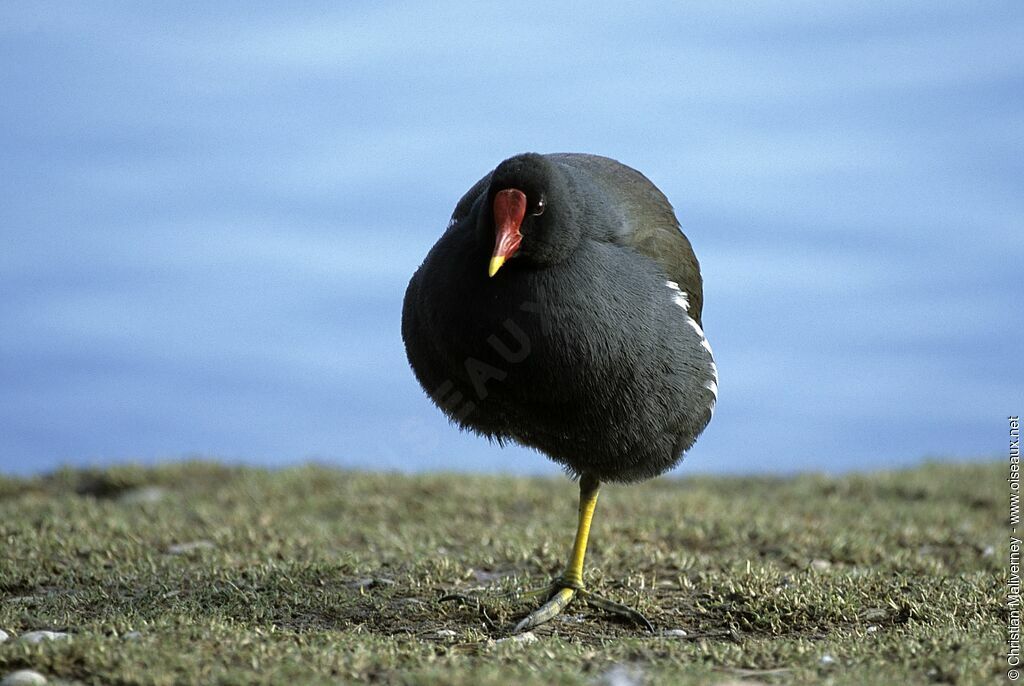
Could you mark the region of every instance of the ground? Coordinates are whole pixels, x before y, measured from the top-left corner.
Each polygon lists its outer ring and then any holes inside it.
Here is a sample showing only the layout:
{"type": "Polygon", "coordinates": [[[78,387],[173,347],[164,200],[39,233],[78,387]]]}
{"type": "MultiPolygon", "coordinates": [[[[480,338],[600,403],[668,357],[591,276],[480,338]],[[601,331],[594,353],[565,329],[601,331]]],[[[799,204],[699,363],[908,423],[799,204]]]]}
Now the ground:
{"type": "Polygon", "coordinates": [[[0,675],[31,668],[56,681],[102,684],[379,682],[416,684],[795,683],[870,684],[999,683],[1005,673],[1007,521],[1004,468],[995,462],[927,465],[912,470],[837,477],[806,475],[789,478],[663,478],[635,486],[605,486],[599,501],[588,560],[588,585],[645,612],[658,630],[655,635],[574,604],[563,617],[520,640],[508,640],[508,626],[533,606],[489,597],[486,610],[437,599],[447,592],[497,592],[542,585],[559,572],[575,531],[576,489],[568,479],[359,473],[312,466],[273,471],[198,463],[58,473],[33,479],[0,478],[0,626],[11,638],[0,645],[0,675]],[[34,629],[67,632],[70,638],[32,644],[18,637],[34,629]]]}

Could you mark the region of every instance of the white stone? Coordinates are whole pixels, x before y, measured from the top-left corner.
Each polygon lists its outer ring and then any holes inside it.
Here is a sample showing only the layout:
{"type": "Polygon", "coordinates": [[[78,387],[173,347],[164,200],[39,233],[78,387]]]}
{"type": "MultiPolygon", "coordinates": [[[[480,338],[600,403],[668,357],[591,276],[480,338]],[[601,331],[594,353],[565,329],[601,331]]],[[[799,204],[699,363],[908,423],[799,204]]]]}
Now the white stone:
{"type": "Polygon", "coordinates": [[[204,540],[195,541],[170,545],[167,549],[167,553],[174,555],[188,554],[196,551],[213,549],[215,547],[212,542],[204,540]]]}
{"type": "Polygon", "coordinates": [[[456,636],[457,632],[453,630],[449,629],[441,629],[436,632],[436,636],[440,638],[452,638],[456,636]]]}
{"type": "Polygon", "coordinates": [[[40,630],[25,633],[20,636],[18,640],[29,643],[36,644],[46,641],[61,640],[66,640],[71,637],[65,632],[57,632],[46,630],[40,630]]]}
{"type": "Polygon", "coordinates": [[[536,642],[540,639],[531,631],[527,631],[522,633],[496,640],[496,644],[508,643],[526,645],[536,642]]]}
{"type": "Polygon", "coordinates": [[[9,636],[4,630],[0,629],[0,643],[3,643],[9,639],[9,636]]]}
{"type": "Polygon", "coordinates": [[[35,686],[48,683],[46,677],[39,673],[33,670],[20,670],[7,674],[0,682],[0,686],[35,686]]]}
{"type": "Polygon", "coordinates": [[[835,658],[829,654],[825,654],[821,656],[819,662],[823,665],[831,665],[837,662],[835,658]]]}
{"type": "Polygon", "coordinates": [[[682,638],[688,635],[686,631],[682,629],[667,629],[662,631],[662,635],[668,637],[682,638]]]}
{"type": "Polygon", "coordinates": [[[823,559],[815,559],[810,563],[810,567],[815,571],[821,572],[829,569],[833,565],[830,561],[823,559]]]}
{"type": "Polygon", "coordinates": [[[573,624],[582,624],[586,622],[586,616],[579,614],[572,614],[564,613],[557,616],[557,621],[573,624]]]}

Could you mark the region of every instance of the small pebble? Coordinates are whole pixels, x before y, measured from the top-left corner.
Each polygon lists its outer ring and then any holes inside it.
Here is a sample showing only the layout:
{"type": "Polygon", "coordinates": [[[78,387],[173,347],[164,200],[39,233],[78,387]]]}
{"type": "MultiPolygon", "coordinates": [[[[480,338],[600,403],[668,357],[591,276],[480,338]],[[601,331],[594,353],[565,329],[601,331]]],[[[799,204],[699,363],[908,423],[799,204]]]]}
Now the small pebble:
{"type": "Polygon", "coordinates": [[[829,654],[823,654],[819,660],[820,664],[825,665],[831,665],[837,662],[835,658],[829,654]]]}
{"type": "Polygon", "coordinates": [[[556,618],[561,622],[566,623],[577,624],[581,624],[586,621],[586,617],[583,615],[561,614],[556,618]]]}
{"type": "Polygon", "coordinates": [[[686,631],[682,629],[667,629],[662,631],[662,635],[668,637],[682,638],[688,635],[686,631]]]}
{"type": "Polygon", "coordinates": [[[7,634],[4,630],[0,629],[0,643],[3,643],[9,639],[9,634],[7,634]]]}
{"type": "Polygon", "coordinates": [[[7,674],[0,682],[0,686],[35,686],[48,683],[46,677],[38,672],[31,670],[20,670],[7,674]]]}
{"type": "Polygon", "coordinates": [[[456,636],[457,632],[453,630],[449,629],[441,629],[436,632],[436,636],[440,638],[452,638],[456,636]]]}
{"type": "Polygon", "coordinates": [[[995,548],[991,545],[985,547],[982,552],[982,557],[990,557],[994,556],[995,552],[995,548]]]}
{"type": "Polygon", "coordinates": [[[196,551],[213,549],[215,547],[212,542],[205,540],[200,540],[196,541],[170,545],[167,549],[166,553],[174,555],[188,554],[196,551]]]}
{"type": "Polygon", "coordinates": [[[46,630],[40,630],[25,633],[20,636],[19,640],[27,643],[36,644],[46,641],[61,640],[65,640],[70,638],[69,634],[65,632],[57,632],[46,630]]]}
{"type": "Polygon", "coordinates": [[[499,639],[495,641],[496,644],[509,643],[527,645],[538,641],[540,639],[531,631],[527,631],[522,633],[499,639]]]}
{"type": "Polygon", "coordinates": [[[878,625],[869,625],[865,630],[869,633],[873,633],[877,632],[880,628],[880,626],[878,625]]]}
{"type": "Polygon", "coordinates": [[[815,571],[825,571],[829,569],[832,565],[830,561],[823,559],[814,559],[810,564],[811,568],[815,571]]]}

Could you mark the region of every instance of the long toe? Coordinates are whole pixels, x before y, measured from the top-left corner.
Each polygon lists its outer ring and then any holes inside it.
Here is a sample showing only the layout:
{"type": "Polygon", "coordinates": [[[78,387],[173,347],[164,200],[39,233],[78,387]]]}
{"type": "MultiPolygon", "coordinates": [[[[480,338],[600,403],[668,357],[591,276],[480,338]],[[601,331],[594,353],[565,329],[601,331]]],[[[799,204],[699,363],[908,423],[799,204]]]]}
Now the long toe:
{"type": "Polygon", "coordinates": [[[644,627],[653,634],[654,628],[650,621],[642,614],[638,611],[625,605],[597,595],[585,590],[580,590],[581,596],[587,604],[619,617],[640,625],[644,627]]]}
{"type": "Polygon", "coordinates": [[[484,623],[491,629],[498,630],[498,621],[510,611],[508,604],[524,600],[549,599],[557,592],[560,586],[553,584],[549,584],[540,588],[528,590],[517,590],[509,592],[477,592],[463,593],[455,592],[446,594],[439,598],[438,603],[453,602],[474,608],[479,614],[484,623]]]}
{"type": "Polygon", "coordinates": [[[533,628],[549,621],[562,612],[567,605],[571,602],[578,590],[573,588],[559,588],[543,606],[526,617],[516,625],[512,633],[519,633],[533,628]]]}

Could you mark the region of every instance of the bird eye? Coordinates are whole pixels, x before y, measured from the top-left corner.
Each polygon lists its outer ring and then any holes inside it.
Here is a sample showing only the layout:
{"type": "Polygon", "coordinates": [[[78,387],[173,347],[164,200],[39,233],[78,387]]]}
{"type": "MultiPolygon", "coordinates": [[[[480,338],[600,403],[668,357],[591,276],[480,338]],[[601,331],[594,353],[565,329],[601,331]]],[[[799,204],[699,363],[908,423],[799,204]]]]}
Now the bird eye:
{"type": "Polygon", "coordinates": [[[546,208],[546,201],[545,196],[541,195],[534,204],[530,214],[533,216],[539,216],[543,214],[546,208]]]}

